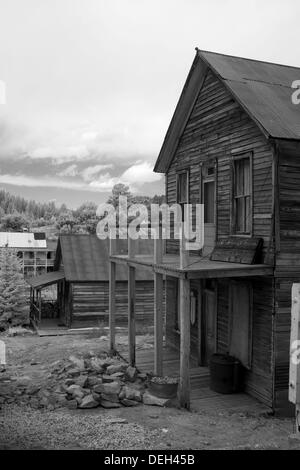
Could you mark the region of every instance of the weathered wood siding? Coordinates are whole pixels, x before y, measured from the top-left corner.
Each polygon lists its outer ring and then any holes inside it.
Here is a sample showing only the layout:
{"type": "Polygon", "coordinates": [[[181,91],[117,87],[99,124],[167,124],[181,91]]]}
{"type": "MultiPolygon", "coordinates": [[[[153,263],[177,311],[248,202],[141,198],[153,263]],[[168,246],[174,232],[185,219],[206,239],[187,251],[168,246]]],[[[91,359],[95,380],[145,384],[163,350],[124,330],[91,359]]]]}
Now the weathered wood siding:
{"type": "MultiPolygon", "coordinates": [[[[273,337],[272,333],[273,313],[273,278],[258,278],[251,281],[253,296],[252,327],[252,354],[251,367],[246,374],[246,391],[256,397],[267,405],[272,407],[273,395],[272,364],[273,350],[273,337]]],[[[229,299],[229,287],[230,281],[218,281],[217,338],[217,352],[224,353],[229,353],[229,326],[230,322],[229,299]]]]}
{"type": "MultiPolygon", "coordinates": [[[[93,317],[97,314],[105,319],[108,317],[109,293],[109,289],[108,282],[100,283],[72,283],[73,305],[72,315],[74,319],[79,317],[82,319],[93,317]]],[[[145,323],[145,325],[153,325],[154,309],[154,285],[152,281],[138,281],[136,284],[136,310],[137,320],[145,323]]],[[[116,293],[116,313],[117,319],[120,323],[127,322],[128,308],[128,301],[127,282],[117,282],[116,293]]]]}
{"type": "Polygon", "coordinates": [[[278,159],[278,177],[279,181],[277,197],[279,209],[278,217],[279,221],[277,229],[277,250],[275,272],[275,283],[276,307],[274,339],[275,343],[275,383],[276,409],[287,408],[288,404],[289,356],[290,329],[291,323],[291,291],[293,282],[299,282],[300,276],[300,162],[299,158],[300,154],[300,144],[286,143],[279,146],[278,159]]]}
{"type": "MultiPolygon", "coordinates": [[[[209,71],[179,143],[176,153],[167,173],[166,182],[167,197],[168,203],[176,203],[176,171],[187,168],[189,172],[189,203],[200,203],[200,163],[210,159],[217,159],[217,238],[225,238],[230,235],[231,178],[230,163],[232,153],[253,151],[253,236],[258,236],[264,238],[265,250],[269,243],[272,227],[272,168],[273,150],[259,129],[248,116],[214,75],[209,71]]],[[[178,243],[175,239],[167,242],[167,252],[178,252],[178,243]]]]}

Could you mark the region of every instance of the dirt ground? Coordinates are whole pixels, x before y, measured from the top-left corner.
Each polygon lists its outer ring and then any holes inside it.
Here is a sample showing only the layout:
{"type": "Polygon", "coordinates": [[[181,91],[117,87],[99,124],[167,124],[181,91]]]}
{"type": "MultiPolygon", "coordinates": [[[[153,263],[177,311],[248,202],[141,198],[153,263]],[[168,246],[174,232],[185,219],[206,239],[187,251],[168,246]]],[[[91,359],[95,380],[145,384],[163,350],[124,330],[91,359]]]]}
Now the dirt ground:
{"type": "MultiPolygon", "coordinates": [[[[133,408],[120,408],[112,410],[100,408],[89,410],[71,410],[64,408],[51,411],[35,409],[12,401],[1,405],[0,413],[0,449],[181,449],[290,449],[289,437],[294,431],[293,420],[250,414],[223,412],[207,409],[200,411],[189,411],[141,405],[133,408]]],[[[68,357],[72,354],[79,354],[91,351],[96,352],[107,350],[107,340],[94,334],[45,337],[32,336],[0,337],[5,341],[7,350],[7,374],[30,377],[33,383],[42,377],[47,378],[50,373],[50,365],[54,362],[68,357]]],[[[149,336],[137,337],[137,347],[150,347],[152,341],[149,336]]],[[[118,339],[118,349],[122,352],[126,346],[127,337],[123,336],[118,339]]]]}

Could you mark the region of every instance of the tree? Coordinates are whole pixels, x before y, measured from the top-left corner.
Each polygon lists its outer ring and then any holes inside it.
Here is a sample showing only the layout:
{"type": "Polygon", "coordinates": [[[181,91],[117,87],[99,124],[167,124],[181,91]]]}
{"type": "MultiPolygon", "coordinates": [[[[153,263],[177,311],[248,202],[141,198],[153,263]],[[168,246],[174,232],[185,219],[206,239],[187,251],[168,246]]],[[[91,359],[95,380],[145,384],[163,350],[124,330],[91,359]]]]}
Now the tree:
{"type": "Polygon", "coordinates": [[[24,216],[21,214],[15,213],[13,214],[8,214],[2,217],[1,222],[1,228],[3,231],[22,232],[24,228],[29,228],[30,224],[28,219],[24,216]]]}
{"type": "Polygon", "coordinates": [[[115,208],[118,208],[119,204],[119,197],[122,196],[126,196],[128,200],[128,203],[131,203],[132,197],[129,186],[122,183],[117,183],[119,184],[114,185],[112,189],[112,195],[108,198],[107,202],[108,204],[112,204],[115,208]]]}
{"type": "Polygon", "coordinates": [[[74,227],[76,226],[77,222],[77,221],[70,210],[60,215],[57,220],[57,228],[62,232],[69,233],[73,233],[74,231],[74,227]]]}
{"type": "Polygon", "coordinates": [[[21,262],[18,257],[16,250],[9,248],[0,248],[0,330],[4,330],[10,326],[21,326],[29,323],[29,308],[26,297],[26,284],[22,273],[21,262]]]}

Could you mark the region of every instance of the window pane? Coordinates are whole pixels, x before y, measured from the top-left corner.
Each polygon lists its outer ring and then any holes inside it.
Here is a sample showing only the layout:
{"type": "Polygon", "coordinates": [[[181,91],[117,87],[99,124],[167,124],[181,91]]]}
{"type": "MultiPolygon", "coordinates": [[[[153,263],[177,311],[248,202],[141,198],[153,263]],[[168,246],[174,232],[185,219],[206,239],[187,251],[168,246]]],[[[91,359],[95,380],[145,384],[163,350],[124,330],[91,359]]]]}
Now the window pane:
{"type": "Polygon", "coordinates": [[[245,199],[245,230],[246,232],[250,232],[251,221],[250,208],[250,196],[247,196],[245,199]]]}
{"type": "Polygon", "coordinates": [[[250,163],[249,158],[243,160],[244,166],[244,193],[242,194],[249,195],[250,193],[250,163]]]}
{"type": "Polygon", "coordinates": [[[235,212],[235,228],[238,233],[249,233],[251,226],[250,201],[250,157],[239,159],[234,162],[234,179],[235,177],[234,186],[235,212]]]}
{"type": "Polygon", "coordinates": [[[177,202],[180,203],[187,203],[187,196],[188,192],[187,183],[187,173],[182,173],[178,175],[178,198],[177,202]]]}
{"type": "Polygon", "coordinates": [[[215,199],[215,183],[213,182],[208,182],[204,183],[204,223],[214,223],[214,219],[215,199]]]}
{"type": "Polygon", "coordinates": [[[244,232],[245,212],[244,198],[243,197],[236,199],[236,228],[237,232],[244,232]]]}

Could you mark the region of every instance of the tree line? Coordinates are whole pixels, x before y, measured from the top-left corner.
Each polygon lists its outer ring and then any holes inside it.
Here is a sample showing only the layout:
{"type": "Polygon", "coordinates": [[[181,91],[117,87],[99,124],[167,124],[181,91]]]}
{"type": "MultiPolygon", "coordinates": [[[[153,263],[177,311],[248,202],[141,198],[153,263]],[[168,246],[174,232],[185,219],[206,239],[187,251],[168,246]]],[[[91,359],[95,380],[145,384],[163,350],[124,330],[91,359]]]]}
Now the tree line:
{"type": "MultiPolygon", "coordinates": [[[[96,232],[96,228],[100,219],[97,215],[97,204],[93,202],[84,202],[81,206],[76,209],[70,209],[64,204],[57,207],[53,201],[46,203],[37,202],[32,200],[27,200],[22,197],[13,195],[6,191],[0,189],[0,231],[10,231],[19,232],[25,229],[30,230],[36,228],[47,226],[55,227],[57,231],[57,235],[60,233],[87,233],[92,234],[96,232]]],[[[162,195],[149,196],[133,195],[130,191],[129,186],[119,183],[114,186],[111,193],[106,202],[118,207],[119,196],[126,196],[129,204],[143,204],[149,207],[153,203],[162,204],[165,199],[162,195]]]]}

